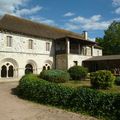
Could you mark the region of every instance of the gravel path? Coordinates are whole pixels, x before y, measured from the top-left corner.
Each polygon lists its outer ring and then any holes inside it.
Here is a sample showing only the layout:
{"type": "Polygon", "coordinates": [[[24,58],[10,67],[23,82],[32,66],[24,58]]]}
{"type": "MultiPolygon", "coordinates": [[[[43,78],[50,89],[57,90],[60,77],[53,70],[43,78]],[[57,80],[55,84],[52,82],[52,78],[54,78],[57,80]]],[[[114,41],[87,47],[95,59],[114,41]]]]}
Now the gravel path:
{"type": "Polygon", "coordinates": [[[80,114],[76,114],[71,112],[69,112],[55,108],[42,105],[38,104],[23,100],[12,94],[11,93],[11,89],[16,87],[18,83],[16,82],[8,82],[6,83],[0,83],[0,120],[97,120],[97,119],[92,117],[86,116],[80,114]]]}

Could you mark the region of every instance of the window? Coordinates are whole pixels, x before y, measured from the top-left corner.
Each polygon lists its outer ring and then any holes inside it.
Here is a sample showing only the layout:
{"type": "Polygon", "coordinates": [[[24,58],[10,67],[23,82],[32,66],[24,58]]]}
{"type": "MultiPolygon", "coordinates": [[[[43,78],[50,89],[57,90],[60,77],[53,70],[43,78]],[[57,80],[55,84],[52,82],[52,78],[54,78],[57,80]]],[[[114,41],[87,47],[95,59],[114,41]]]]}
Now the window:
{"type": "Polygon", "coordinates": [[[75,66],[77,66],[78,65],[78,61],[73,61],[75,66]]]}
{"type": "Polygon", "coordinates": [[[29,40],[28,47],[29,49],[33,49],[33,40],[29,40]]]}
{"type": "Polygon", "coordinates": [[[50,43],[48,41],[46,44],[46,51],[50,51],[50,43]]]}
{"type": "Polygon", "coordinates": [[[7,36],[7,42],[6,43],[7,47],[12,47],[12,36],[7,36]]]}
{"type": "Polygon", "coordinates": [[[97,56],[99,56],[99,49],[97,52],[97,56]]]}

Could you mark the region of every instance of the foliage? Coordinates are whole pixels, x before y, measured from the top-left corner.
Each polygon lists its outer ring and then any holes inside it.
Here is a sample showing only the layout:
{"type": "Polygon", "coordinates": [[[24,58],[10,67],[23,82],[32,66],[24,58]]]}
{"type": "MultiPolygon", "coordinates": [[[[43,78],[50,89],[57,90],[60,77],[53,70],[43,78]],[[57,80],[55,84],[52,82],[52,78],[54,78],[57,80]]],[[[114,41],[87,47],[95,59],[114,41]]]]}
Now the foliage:
{"type": "Polygon", "coordinates": [[[116,77],[115,82],[115,84],[120,86],[120,77],[116,77]]]}
{"type": "Polygon", "coordinates": [[[110,71],[104,70],[101,70],[91,73],[90,77],[91,81],[91,84],[93,88],[102,89],[106,89],[112,87],[114,83],[115,77],[110,71]]]}
{"type": "Polygon", "coordinates": [[[92,115],[97,116],[108,117],[109,120],[118,120],[118,119],[120,116],[120,94],[107,94],[100,92],[97,91],[93,89],[83,88],[74,89],[56,84],[55,83],[51,83],[47,81],[36,78],[36,80],[34,79],[30,79],[33,77],[24,76],[20,81],[18,88],[17,86],[17,91],[19,96],[25,99],[31,100],[39,103],[48,104],[56,106],[61,106],[61,107],[75,111],[82,112],[86,112],[92,115]],[[30,78],[28,79],[26,78],[30,78]]]}
{"type": "Polygon", "coordinates": [[[65,72],[67,71],[57,70],[45,70],[40,73],[40,78],[41,78],[48,81],[58,83],[63,83],[69,80],[70,78],[69,73],[65,72]]]}
{"type": "Polygon", "coordinates": [[[81,80],[86,78],[84,77],[87,77],[88,70],[86,70],[88,69],[81,66],[74,66],[70,68],[69,68],[68,72],[69,72],[72,80],[81,80]]]}
{"type": "Polygon", "coordinates": [[[103,38],[96,38],[96,43],[97,41],[102,48],[103,46],[103,54],[107,55],[116,54],[120,54],[120,22],[113,21],[115,22],[111,23],[111,24],[105,32],[105,34],[103,38]]]}
{"type": "Polygon", "coordinates": [[[69,98],[73,92],[74,90],[68,87],[65,87],[61,85],[59,85],[55,83],[53,83],[40,79],[32,80],[34,79],[27,79],[29,80],[25,79],[28,77],[25,77],[21,79],[19,84],[17,88],[17,91],[18,95],[22,97],[23,98],[34,101],[39,103],[55,105],[56,106],[66,106],[69,98]]]}

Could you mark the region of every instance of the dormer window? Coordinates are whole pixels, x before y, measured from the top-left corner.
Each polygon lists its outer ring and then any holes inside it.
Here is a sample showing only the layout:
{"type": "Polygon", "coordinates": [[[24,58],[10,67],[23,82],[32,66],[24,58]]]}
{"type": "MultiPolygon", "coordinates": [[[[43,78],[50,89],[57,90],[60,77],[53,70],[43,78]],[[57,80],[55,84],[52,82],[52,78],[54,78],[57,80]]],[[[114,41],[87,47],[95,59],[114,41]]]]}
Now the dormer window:
{"type": "Polygon", "coordinates": [[[33,49],[33,40],[30,39],[28,43],[28,49],[33,49]]]}
{"type": "Polygon", "coordinates": [[[6,46],[8,47],[12,47],[12,36],[7,36],[6,46]]]}

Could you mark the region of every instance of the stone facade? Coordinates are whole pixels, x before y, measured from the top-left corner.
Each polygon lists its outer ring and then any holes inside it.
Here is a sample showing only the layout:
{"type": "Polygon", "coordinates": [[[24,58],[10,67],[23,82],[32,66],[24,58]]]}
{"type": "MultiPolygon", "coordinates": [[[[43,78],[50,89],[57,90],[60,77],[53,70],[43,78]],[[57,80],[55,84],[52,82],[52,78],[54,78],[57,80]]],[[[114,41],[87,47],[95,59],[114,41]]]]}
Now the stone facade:
{"type": "MultiPolygon", "coordinates": [[[[71,54],[70,51],[70,45],[69,38],[66,43],[66,45],[64,41],[62,49],[67,53],[56,55],[55,43],[54,40],[50,39],[37,38],[23,35],[22,34],[18,34],[7,32],[1,32],[0,35],[0,77],[3,78],[11,78],[9,77],[19,78],[23,76],[26,73],[27,69],[31,71],[35,74],[39,74],[43,69],[49,69],[53,68],[60,69],[67,69],[76,64],[76,61],[78,65],[82,65],[82,61],[92,57],[93,56],[98,56],[102,55],[102,51],[103,50],[94,48],[94,46],[90,47],[89,46],[85,46],[86,50],[86,55],[79,54],[80,50],[79,48],[78,54],[71,54]],[[7,46],[7,36],[10,36],[12,39],[12,46],[10,47],[7,46]],[[33,48],[31,49],[28,48],[29,43],[29,39],[33,41],[33,48]],[[46,43],[49,43],[50,50],[48,52],[46,49],[46,43]]],[[[59,48],[58,43],[57,48],[58,49],[59,48]]]]}
{"type": "MultiPolygon", "coordinates": [[[[4,66],[4,64],[7,68],[7,76],[5,77],[9,77],[8,76],[9,65],[7,67],[7,64],[10,64],[14,67],[13,68],[14,73],[13,77],[22,77],[25,73],[25,67],[27,64],[31,64],[33,68],[33,73],[37,74],[41,73],[40,72],[43,68],[43,66],[48,67],[46,66],[54,67],[53,60],[54,62],[54,51],[53,40],[47,39],[40,39],[27,36],[19,35],[21,34],[5,33],[0,33],[0,67],[2,72],[2,66],[4,66]],[[12,38],[12,47],[7,47],[6,44],[7,36],[11,36],[12,38]],[[33,40],[33,49],[28,49],[28,40],[31,39],[33,40]],[[46,44],[47,42],[50,43],[50,51],[46,51],[46,44]]],[[[0,73],[1,75],[1,71],[0,73]]]]}

